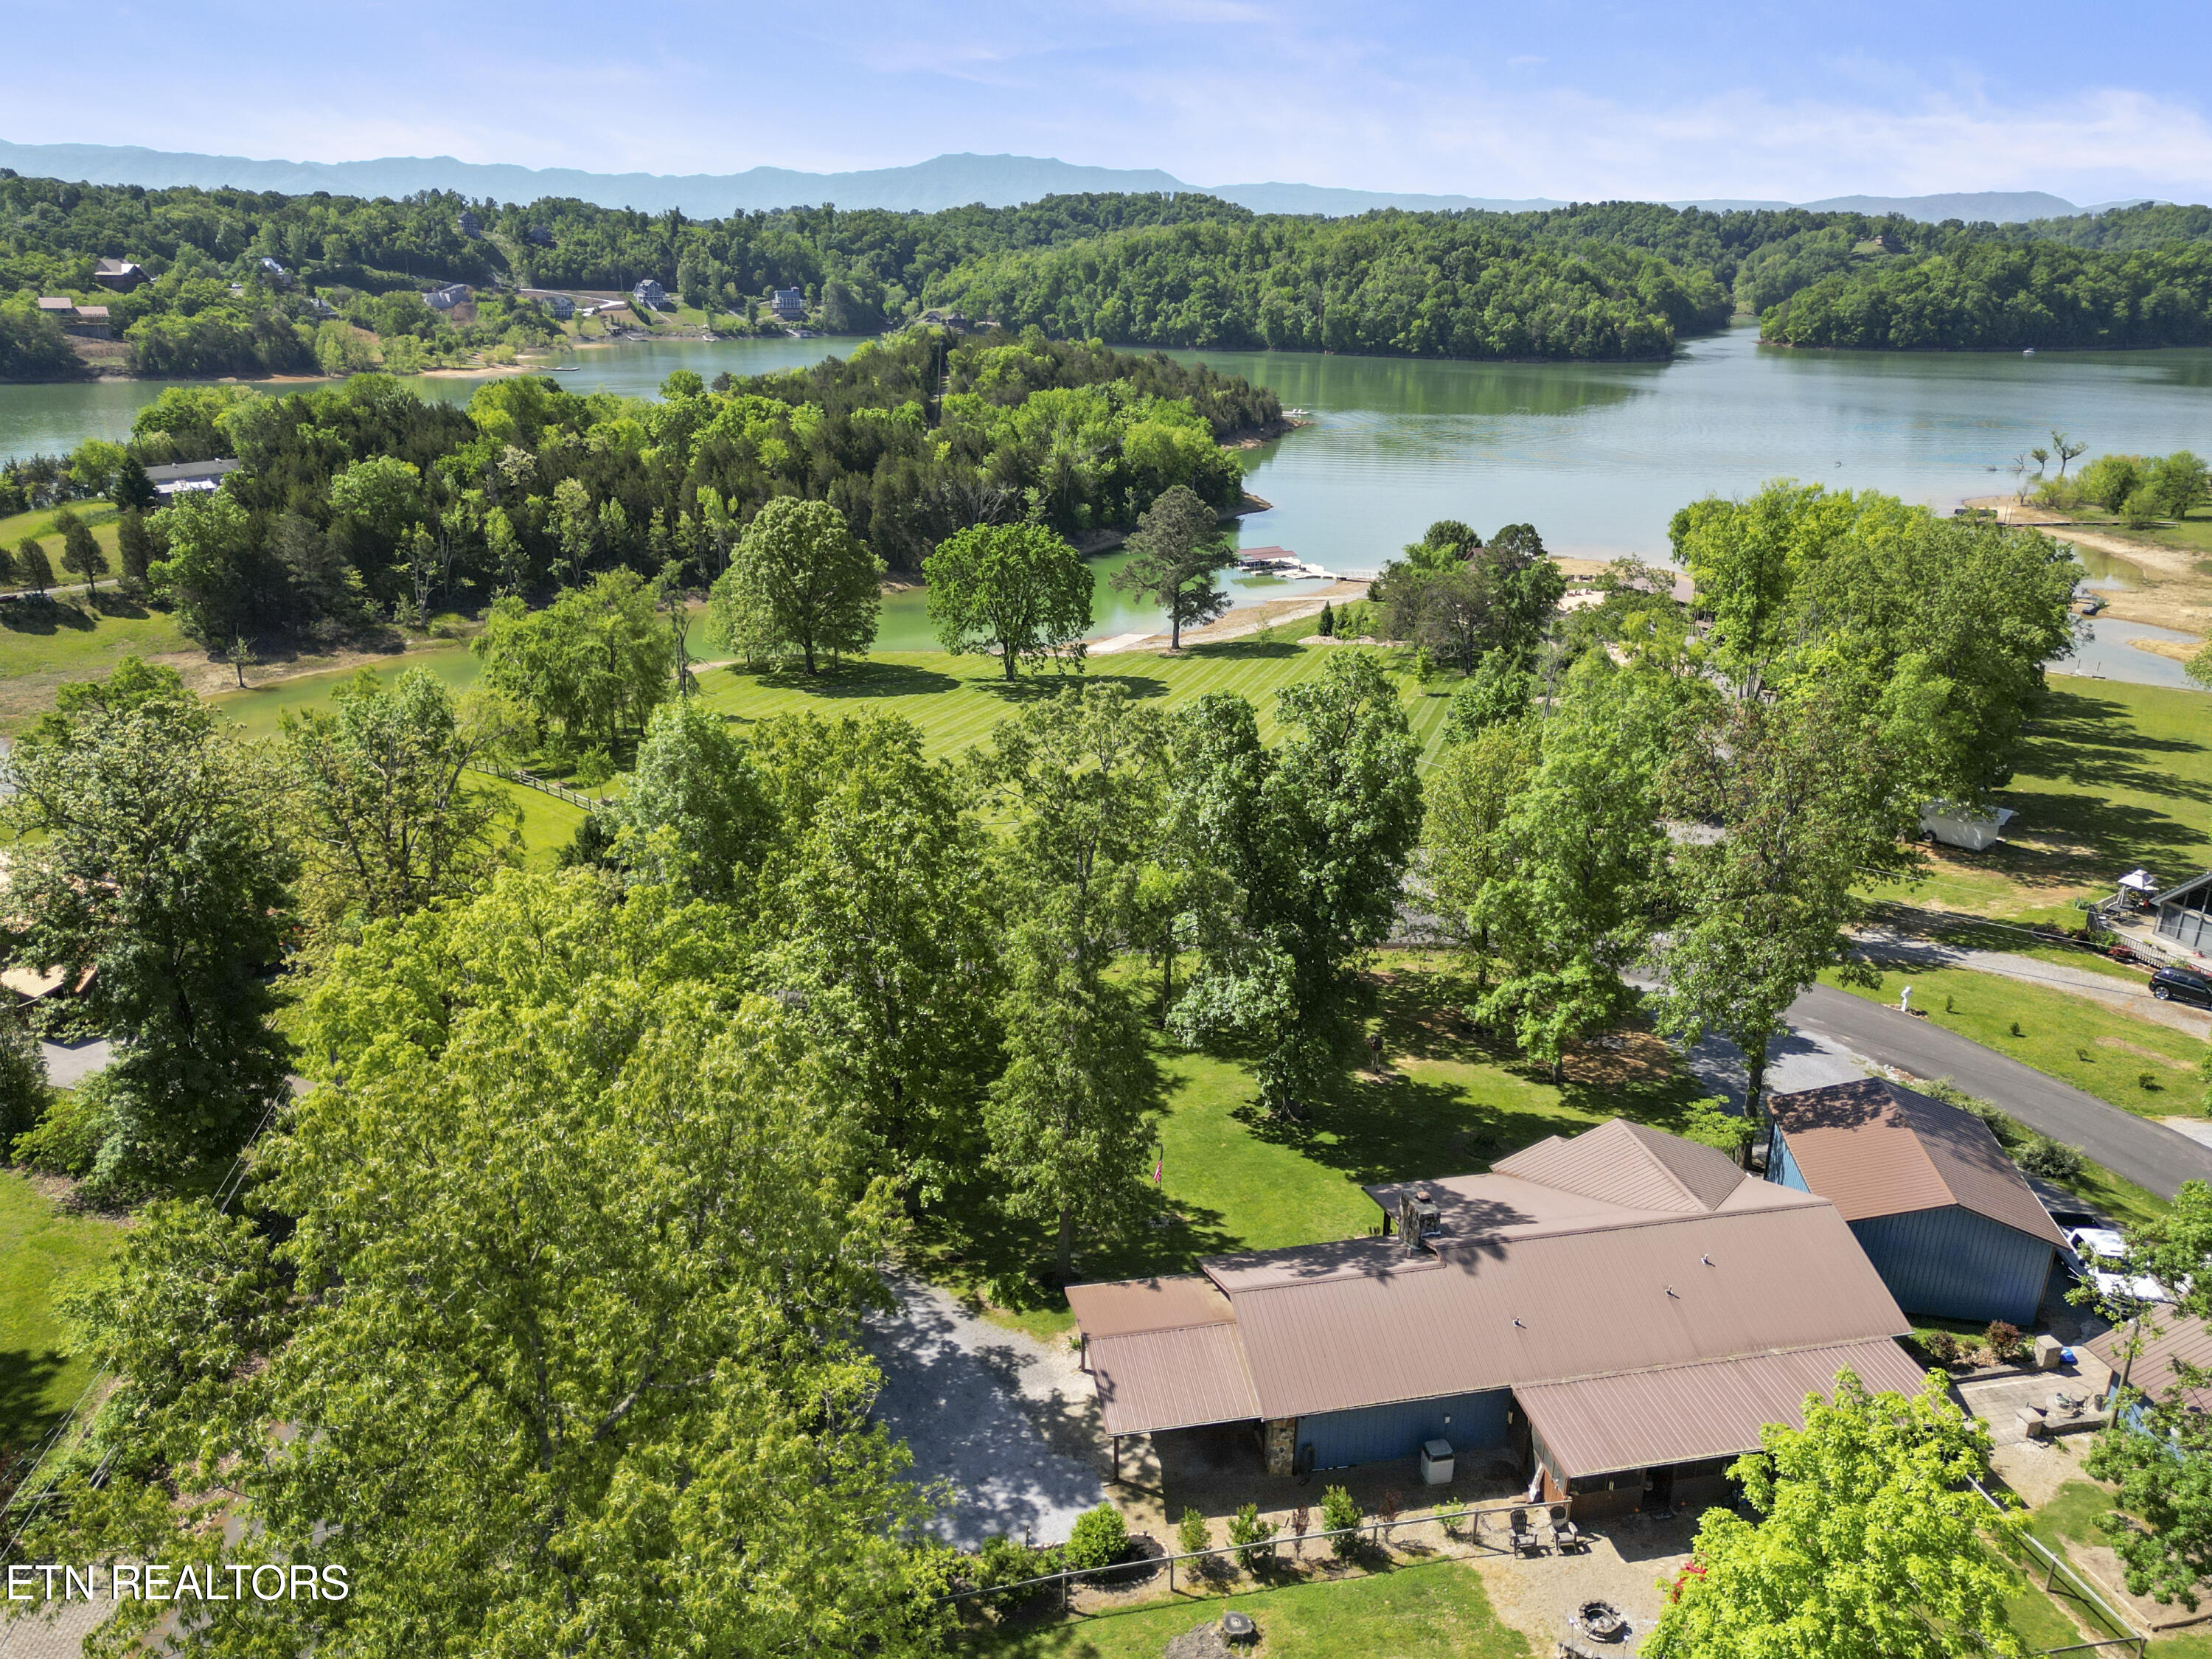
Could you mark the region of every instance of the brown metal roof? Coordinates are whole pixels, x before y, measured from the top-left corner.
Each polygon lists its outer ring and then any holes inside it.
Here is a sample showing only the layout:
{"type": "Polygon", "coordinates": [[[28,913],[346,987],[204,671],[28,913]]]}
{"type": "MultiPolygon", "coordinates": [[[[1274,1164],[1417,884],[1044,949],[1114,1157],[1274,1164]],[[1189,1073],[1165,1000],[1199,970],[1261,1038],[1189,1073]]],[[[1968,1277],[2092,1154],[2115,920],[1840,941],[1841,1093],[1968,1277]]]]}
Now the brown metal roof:
{"type": "Polygon", "coordinates": [[[1759,1449],[1763,1425],[1776,1422],[1802,1427],[1803,1399],[1810,1393],[1830,1394],[1838,1370],[1851,1370],[1870,1390],[1917,1394],[1924,1376],[1892,1340],[1877,1339],[1518,1388],[1516,1394],[1557,1475],[1568,1480],[1741,1454],[1759,1449]]]}
{"type": "Polygon", "coordinates": [[[1782,1349],[1891,1336],[1905,1332],[1908,1322],[1832,1205],[1820,1201],[1735,1214],[1655,1218],[1531,1237],[1437,1241],[1438,1255],[1407,1268],[1378,1262],[1368,1272],[1332,1273],[1248,1290],[1229,1285],[1262,1414],[1273,1418],[1782,1349]]]}
{"type": "Polygon", "coordinates": [[[1182,1275],[1136,1280],[1068,1285],[1066,1294],[1085,1336],[1091,1339],[1139,1332],[1166,1330],[1231,1322],[1234,1316],[1227,1297],[1203,1275],[1182,1275]]]}
{"type": "Polygon", "coordinates": [[[1085,1354],[1100,1402],[1104,1427],[1109,1434],[1133,1433],[1255,1419],[1261,1415],[1237,1326],[1227,1322],[1086,1339],[1085,1354]]]}
{"type": "MultiPolygon", "coordinates": [[[[1275,1418],[1893,1338],[1909,1326],[1832,1202],[1747,1176],[1711,1150],[1614,1122],[1570,1140],[1541,1142],[1488,1174],[1421,1183],[1438,1205],[1443,1231],[1409,1256],[1395,1238],[1365,1237],[1203,1261],[1219,1300],[1211,1301],[1187,1279],[1070,1287],[1113,1432],[1249,1417],[1275,1418]]],[[[1387,1207],[1396,1188],[1369,1188],[1387,1207]]]]}
{"type": "Polygon", "coordinates": [[[1788,1150],[1813,1191],[1832,1200],[1847,1221],[1959,1205],[2057,1247],[2064,1241],[2042,1205],[1985,1123],[1972,1114],[1883,1079],[1870,1079],[1771,1097],[1771,1107],[1787,1139],[1788,1150]]]}
{"type": "Polygon", "coordinates": [[[1724,1152],[1616,1118],[1571,1139],[1550,1137],[1498,1162],[1492,1170],[1632,1208],[1683,1213],[1712,1211],[1743,1184],[1744,1172],[1724,1152]]]}
{"type": "MultiPolygon", "coordinates": [[[[2152,1400],[2163,1401],[2174,1382],[2176,1361],[2212,1371],[2212,1330],[2202,1318],[2160,1311],[2143,1321],[2142,1346],[2130,1363],[2124,1350],[2134,1331],[2133,1325],[2122,1325],[2088,1340],[2082,1345],[2112,1369],[2116,1379],[2124,1368],[2130,1385],[2152,1400]]],[[[2188,1391],[2184,1402],[2202,1410],[2212,1410],[2212,1389],[2188,1391]]]]}

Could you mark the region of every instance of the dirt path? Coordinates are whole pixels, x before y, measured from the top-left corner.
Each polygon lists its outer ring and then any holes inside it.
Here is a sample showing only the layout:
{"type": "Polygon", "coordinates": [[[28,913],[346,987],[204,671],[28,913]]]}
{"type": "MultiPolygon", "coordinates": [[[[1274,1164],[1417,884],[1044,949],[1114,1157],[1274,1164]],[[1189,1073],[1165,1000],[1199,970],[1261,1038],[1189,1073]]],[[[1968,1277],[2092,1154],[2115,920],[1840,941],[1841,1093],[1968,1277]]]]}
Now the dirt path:
{"type": "MultiPolygon", "coordinates": [[[[1184,646],[1218,643],[1257,634],[1286,622],[1317,617],[1325,605],[1365,598],[1370,584],[1362,580],[1340,580],[1321,592],[1291,599],[1270,600],[1237,608],[1218,622],[1202,628],[1184,629],[1181,638],[1184,646]]],[[[1088,645],[1088,653],[1092,656],[1135,651],[1164,651],[1170,647],[1166,632],[1122,635],[1088,645]]]]}

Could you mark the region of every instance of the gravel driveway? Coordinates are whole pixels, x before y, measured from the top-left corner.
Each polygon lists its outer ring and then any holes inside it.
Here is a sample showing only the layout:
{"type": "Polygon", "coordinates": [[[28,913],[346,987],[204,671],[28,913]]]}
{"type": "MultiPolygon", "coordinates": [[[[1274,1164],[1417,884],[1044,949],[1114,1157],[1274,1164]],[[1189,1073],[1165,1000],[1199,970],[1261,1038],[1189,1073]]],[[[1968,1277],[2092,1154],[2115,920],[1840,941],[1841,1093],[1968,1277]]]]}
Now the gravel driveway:
{"type": "Polygon", "coordinates": [[[1041,1545],[1066,1541],[1076,1516],[1105,1499],[1105,1481],[1094,1396],[1065,1342],[1044,1344],[970,1314],[949,1293],[911,1279],[891,1278],[897,1311],[870,1319],[863,1340],[880,1364],[885,1380],[873,1413],[894,1437],[907,1441],[915,1454],[909,1478],[920,1484],[948,1481],[951,1497],[931,1522],[931,1531],[957,1547],[973,1548],[994,1532],[1041,1545]]]}

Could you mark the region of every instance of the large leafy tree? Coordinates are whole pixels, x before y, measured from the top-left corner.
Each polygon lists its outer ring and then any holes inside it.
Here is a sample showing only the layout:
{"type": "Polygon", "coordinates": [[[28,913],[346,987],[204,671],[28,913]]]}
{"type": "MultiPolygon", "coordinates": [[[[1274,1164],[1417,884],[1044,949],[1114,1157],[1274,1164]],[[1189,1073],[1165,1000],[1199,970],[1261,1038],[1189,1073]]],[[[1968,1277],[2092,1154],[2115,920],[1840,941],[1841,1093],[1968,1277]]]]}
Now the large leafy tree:
{"type": "Polygon", "coordinates": [[[641,877],[702,897],[730,902],[750,885],[776,835],[775,811],[745,740],[721,715],[686,700],[662,705],[653,714],[625,792],[609,811],[620,835],[619,857],[641,877]]]}
{"type": "Polygon", "coordinates": [[[1951,1404],[1937,1376],[1917,1396],[1869,1393],[1848,1370],[1838,1375],[1832,1400],[1808,1396],[1802,1430],[1770,1424],[1762,1433],[1762,1449],[1734,1466],[1755,1521],[1723,1508],[1708,1509],[1698,1529],[1692,1569],[1682,1575],[1642,1650],[1652,1659],[1733,1659],[1788,1654],[1794,1659],[1963,1659],[1991,1654],[2018,1659],[2027,1651],[2005,1608],[2022,1583],[1990,1540],[2017,1530],[2019,1517],[1994,1511],[1966,1482],[1987,1477],[1987,1431],[1951,1404]]]}
{"type": "Polygon", "coordinates": [[[1125,545],[1132,558],[1113,578],[1115,587],[1153,597],[1170,619],[1170,648],[1179,650],[1182,629],[1211,622],[1229,607],[1229,597],[1213,583],[1216,574],[1237,562],[1215,508],[1186,485],[1177,484],[1163,493],[1142,514],[1125,545]]]}
{"type": "Polygon", "coordinates": [[[799,657],[809,676],[817,673],[819,659],[865,654],[872,643],[878,623],[884,565],[851,532],[842,514],[830,502],[779,497],[766,503],[741,535],[728,568],[714,585],[713,604],[716,628],[734,647],[756,658],[799,657]]]}
{"type": "Polygon", "coordinates": [[[1426,779],[1425,860],[1420,872],[1448,929],[1458,937],[1475,967],[1478,987],[1486,985],[1492,955],[1486,915],[1492,887],[1513,877],[1518,866],[1510,830],[1515,806],[1540,764],[1541,725],[1526,713],[1525,701],[1518,717],[1484,725],[1445,749],[1426,779]]]}
{"type": "Polygon", "coordinates": [[[1770,1038],[1782,1030],[1784,1013],[1822,969],[1837,966],[1872,983],[1871,971],[1848,962],[1846,926],[1859,911],[1853,890],[1873,873],[1902,873],[1912,863],[1899,838],[1911,826],[1917,804],[1900,788],[1876,712],[1841,673],[1811,677],[1804,691],[1785,698],[1709,702],[1663,771],[1658,794],[1669,819],[1692,828],[1669,842],[1658,878],[1666,915],[1650,957],[1664,984],[1657,1024],[1668,1036],[1691,1041],[1717,1031],[1747,1057],[1746,1114],[1759,1111],[1770,1038]]]}
{"type": "MultiPolygon", "coordinates": [[[[130,1425],[106,1484],[70,1483],[39,1546],[56,1559],[118,1551],[207,1570],[291,1559],[347,1569],[347,1598],[219,1602],[166,1633],[174,1651],[542,1656],[546,1654],[914,1652],[903,1455],[867,1418],[878,1375],[853,1342],[855,1313],[872,1300],[894,1209],[887,1183],[861,1177],[836,1091],[775,1001],[741,995],[726,920],[645,886],[619,899],[591,877],[506,873],[470,905],[376,925],[337,958],[302,1011],[319,1079],[266,1150],[257,1200],[289,1224],[281,1246],[199,1207],[162,1214],[129,1240],[111,1277],[74,1304],[84,1351],[118,1370],[130,1425]]],[[[100,1638],[118,1651],[165,1613],[157,1603],[125,1603],[100,1638]]]]}
{"type": "Polygon", "coordinates": [[[1023,661],[1082,662],[1084,635],[1091,624],[1092,574],[1071,544],[1042,525],[976,525],[945,539],[924,562],[928,615],[945,650],[955,654],[994,650],[1000,657],[1005,677],[1012,681],[1023,661]]]}
{"type": "Polygon", "coordinates": [[[282,836],[272,777],[264,753],[239,743],[167,673],[127,663],[111,686],[78,689],[8,757],[10,793],[0,810],[15,836],[3,902],[19,956],[75,979],[87,975],[89,1016],[118,1041],[115,1060],[91,1085],[90,1141],[64,1161],[105,1186],[127,1186],[204,1158],[229,1156],[286,1086],[285,1043],[270,1022],[277,1000],[270,976],[283,953],[295,864],[282,836]]]}
{"type": "Polygon", "coordinates": [[[1503,961],[1503,976],[1480,1006],[1483,1019],[1510,1023],[1520,1047],[1560,1078],[1568,1046],[1618,1024],[1635,1001],[1622,975],[1640,956],[1648,929],[1650,884],[1663,837],[1656,819],[1653,699],[1659,677],[1619,670],[1600,652],[1576,665],[1559,708],[1544,729],[1540,763],[1515,798],[1488,863],[1503,872],[1477,888],[1468,919],[1503,961]]]}
{"type": "Polygon", "coordinates": [[[1085,960],[1084,945],[1051,919],[1026,923],[1014,935],[1012,981],[1000,1008],[1006,1051],[1006,1066],[989,1088],[984,1115],[990,1168],[1006,1182],[1005,1208],[1015,1218],[1046,1220],[1054,1225],[1054,1272],[1061,1282],[1072,1276],[1077,1241],[1082,1233],[1114,1233],[1132,1226],[1147,1206],[1145,1180],[1162,1089],[1143,1020],[1129,992],[1085,960]]]}
{"type": "Polygon", "coordinates": [[[1142,879],[1152,868],[1164,836],[1168,750],[1163,720],[1115,684],[1070,688],[998,726],[975,769],[1010,823],[1000,870],[1011,914],[1022,919],[1014,933],[1012,980],[1000,1007],[1008,1055],[984,1113],[991,1167],[1007,1182],[1010,1212],[1055,1223],[1055,1272],[1066,1278],[1079,1232],[1112,1230],[1139,1212],[1159,1082],[1133,999],[1107,974],[1116,950],[1132,933],[1142,879]]]}
{"type": "Polygon", "coordinates": [[[1176,1010],[1176,1026],[1188,1041],[1223,1029],[1241,1030],[1261,1042],[1261,1093],[1273,1107],[1312,1097],[1329,1070],[1348,966],[1387,935],[1400,902],[1402,878],[1422,823],[1418,753],[1399,695],[1369,652],[1331,653],[1318,674],[1284,690],[1276,711],[1287,736],[1273,754],[1261,747],[1254,711],[1240,699],[1218,695],[1196,700],[1178,720],[1176,834],[1191,859],[1219,868],[1236,892],[1234,909],[1222,914],[1202,950],[1200,969],[1176,1010]]]}
{"type": "Polygon", "coordinates": [[[1156,854],[1163,838],[1168,754],[1164,721],[1117,684],[1071,686],[998,725],[974,764],[981,784],[1006,815],[1008,836],[1000,878],[1007,890],[1022,895],[1024,910],[1055,918],[1088,970],[1102,969],[1125,935],[1136,881],[1156,854]]]}
{"type": "Polygon", "coordinates": [[[1004,978],[996,892],[988,876],[986,839],[951,768],[924,757],[921,732],[903,719],[877,715],[826,723],[808,716],[769,722],[752,733],[751,754],[777,811],[777,842],[761,882],[760,931],[769,946],[752,970],[757,984],[797,1006],[830,1070],[838,1079],[872,1161],[902,1176],[907,1197],[917,1206],[939,1195],[974,1159],[976,1105],[998,1063],[996,1005],[1004,978]]]}
{"type": "Polygon", "coordinates": [[[635,572],[623,569],[602,573],[589,587],[568,590],[543,611],[532,612],[514,596],[497,600],[473,648],[483,662],[486,684],[519,702],[541,725],[553,726],[570,744],[598,740],[612,754],[626,732],[641,732],[653,708],[670,696],[676,639],[657,611],[652,590],[635,572]]]}
{"type": "Polygon", "coordinates": [[[447,687],[425,670],[407,671],[389,692],[368,669],[333,696],[331,709],[288,716],[283,726],[290,773],[293,836],[302,859],[302,908],[325,932],[354,930],[368,921],[406,914],[471,890],[518,851],[514,809],[501,793],[471,779],[471,769],[507,742],[514,725],[495,700],[478,697],[458,706],[447,687]]]}
{"type": "Polygon", "coordinates": [[[1693,574],[1697,608],[1711,616],[1711,659],[1741,697],[1781,690],[1842,667],[1869,685],[1898,685],[1889,735],[1900,781],[1922,796],[1978,807],[2009,778],[2021,731],[2045,692],[2043,664],[2070,647],[2069,599],[2081,572],[2069,552],[2038,532],[1937,518],[1886,495],[1778,483],[1742,501],[1698,501],[1676,513],[1671,530],[1678,557],[1693,574]]]}

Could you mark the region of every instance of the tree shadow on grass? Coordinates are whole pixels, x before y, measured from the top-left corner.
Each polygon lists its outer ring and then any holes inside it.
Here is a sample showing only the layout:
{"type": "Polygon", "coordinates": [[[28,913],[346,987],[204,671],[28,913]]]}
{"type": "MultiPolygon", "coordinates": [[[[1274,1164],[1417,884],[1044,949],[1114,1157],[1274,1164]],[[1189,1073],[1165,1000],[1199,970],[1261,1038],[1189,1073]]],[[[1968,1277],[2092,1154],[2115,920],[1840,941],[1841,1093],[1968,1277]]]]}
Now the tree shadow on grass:
{"type": "MultiPolygon", "coordinates": [[[[801,669],[775,670],[752,677],[761,689],[800,692],[811,696],[831,699],[919,696],[945,694],[958,690],[963,682],[956,676],[910,664],[866,662],[845,663],[823,675],[809,676],[801,669]]],[[[735,676],[745,672],[733,666],[729,672],[735,676]]]]}
{"type": "Polygon", "coordinates": [[[58,1353],[36,1352],[21,1348],[0,1348],[0,1474],[13,1462],[12,1452],[27,1449],[46,1433],[60,1414],[50,1402],[48,1391],[64,1367],[58,1353]]]}
{"type": "Polygon", "coordinates": [[[1259,659],[1280,659],[1299,655],[1304,647],[1292,642],[1257,636],[1251,639],[1186,645],[1184,653],[1190,657],[1235,661],[1259,659]]]}
{"type": "Polygon", "coordinates": [[[1562,1083],[1553,1085],[1547,1066],[1521,1056],[1502,1035],[1477,1026],[1464,1012],[1478,998],[1472,977],[1448,968],[1364,975],[1384,1045],[1384,1070],[1379,1076],[1361,1063],[1365,1058],[1357,1031],[1338,1045],[1344,1068],[1301,1121],[1267,1113],[1254,1100],[1231,1115],[1258,1139],[1293,1148],[1319,1164],[1341,1170],[1360,1184],[1478,1172],[1513,1152],[1553,1134],[1571,1134],[1614,1115],[1668,1130],[1679,1127],[1689,1104],[1708,1091],[1683,1071],[1671,1048],[1649,1031],[1632,1025],[1569,1052],[1562,1083]],[[1458,1082],[1401,1069],[1406,1063],[1487,1066],[1540,1091],[1541,1103],[1522,1107],[1486,1101],[1458,1082]]]}
{"type": "Polygon", "coordinates": [[[137,620],[145,619],[152,613],[141,600],[116,588],[103,588],[90,598],[90,602],[102,617],[137,620]]]}
{"type": "Polygon", "coordinates": [[[1170,690],[1166,683],[1151,676],[1132,672],[1106,673],[1086,672],[1081,674],[1062,673],[1025,674],[1012,681],[1004,679],[969,681],[977,691],[1010,704],[1048,701],[1070,690],[1079,690],[1087,685],[1121,685],[1133,699],[1145,700],[1165,696],[1170,690]]]}
{"type": "Polygon", "coordinates": [[[0,601],[0,627],[11,632],[50,636],[64,632],[91,632],[96,626],[96,619],[75,605],[59,603],[48,597],[35,596],[0,601]]]}

